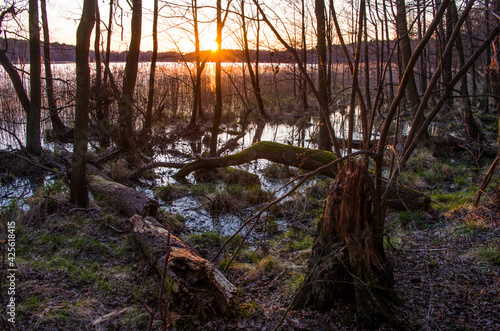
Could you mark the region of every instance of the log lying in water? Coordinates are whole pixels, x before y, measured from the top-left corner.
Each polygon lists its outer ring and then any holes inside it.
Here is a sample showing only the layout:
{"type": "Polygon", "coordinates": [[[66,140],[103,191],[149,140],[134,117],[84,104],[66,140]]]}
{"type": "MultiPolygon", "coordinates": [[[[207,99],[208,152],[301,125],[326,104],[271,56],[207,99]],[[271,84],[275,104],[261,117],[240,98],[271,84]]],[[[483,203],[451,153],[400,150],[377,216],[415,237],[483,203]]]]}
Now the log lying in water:
{"type": "MultiPolygon", "coordinates": [[[[170,258],[167,271],[167,288],[173,296],[173,303],[194,313],[202,320],[207,320],[217,316],[233,316],[233,297],[237,289],[226,279],[224,275],[209,262],[197,255],[185,244],[175,236],[170,236],[170,258]]],[[[129,220],[132,224],[134,235],[148,259],[149,263],[162,275],[168,246],[168,231],[162,227],[157,221],[150,217],[143,217],[136,215],[129,220]]]]}
{"type": "MultiPolygon", "coordinates": [[[[336,156],[331,152],[286,145],[278,143],[265,141],[261,141],[256,143],[250,147],[236,154],[218,158],[199,159],[183,166],[173,177],[177,179],[183,179],[192,172],[199,169],[210,169],[244,164],[259,159],[266,159],[272,162],[283,164],[296,167],[305,170],[313,171],[336,160],[336,156]]],[[[391,208],[398,210],[428,210],[430,206],[430,198],[420,192],[400,184],[391,195],[388,203],[391,208]]],[[[337,173],[337,166],[332,166],[321,173],[324,175],[335,178],[337,173]]]]}
{"type": "MultiPolygon", "coordinates": [[[[313,171],[320,167],[336,160],[335,155],[330,152],[293,146],[267,141],[261,141],[254,144],[248,148],[238,153],[220,158],[215,158],[199,159],[183,166],[173,177],[180,179],[184,178],[192,172],[199,169],[210,169],[244,164],[259,159],[266,159],[272,162],[283,164],[296,167],[305,170],[313,171]]],[[[323,173],[325,175],[335,177],[336,169],[331,168],[323,173]]]]}
{"type": "Polygon", "coordinates": [[[132,217],[136,214],[145,215],[149,215],[155,217],[157,214],[159,205],[157,201],[136,190],[106,179],[97,175],[89,175],[88,177],[89,187],[92,193],[101,197],[108,202],[111,207],[115,209],[120,213],[128,217],[132,217]]]}

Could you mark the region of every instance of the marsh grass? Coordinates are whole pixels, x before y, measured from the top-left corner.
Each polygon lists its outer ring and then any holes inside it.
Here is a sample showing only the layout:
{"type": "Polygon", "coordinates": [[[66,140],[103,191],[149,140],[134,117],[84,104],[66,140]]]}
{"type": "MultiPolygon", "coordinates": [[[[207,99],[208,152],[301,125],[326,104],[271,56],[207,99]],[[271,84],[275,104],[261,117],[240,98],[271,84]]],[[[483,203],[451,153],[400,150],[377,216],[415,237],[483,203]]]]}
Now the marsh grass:
{"type": "Polygon", "coordinates": [[[128,307],[137,314],[124,313],[93,326],[108,329],[116,329],[121,325],[131,328],[144,329],[148,320],[143,318],[143,308],[136,295],[138,290],[149,304],[157,302],[157,284],[153,272],[144,261],[131,233],[119,233],[114,229],[123,229],[127,227],[126,221],[106,212],[93,209],[69,212],[73,207],[64,203],[67,199],[67,186],[62,182],[56,181],[41,188],[29,201],[29,210],[25,211],[14,204],[2,208],[2,228],[5,221],[16,221],[16,260],[18,267],[18,280],[16,298],[17,314],[16,321],[30,329],[79,329],[84,325],[90,325],[100,317],[110,312],[128,307]],[[50,206],[56,200],[56,205],[50,206]]]}

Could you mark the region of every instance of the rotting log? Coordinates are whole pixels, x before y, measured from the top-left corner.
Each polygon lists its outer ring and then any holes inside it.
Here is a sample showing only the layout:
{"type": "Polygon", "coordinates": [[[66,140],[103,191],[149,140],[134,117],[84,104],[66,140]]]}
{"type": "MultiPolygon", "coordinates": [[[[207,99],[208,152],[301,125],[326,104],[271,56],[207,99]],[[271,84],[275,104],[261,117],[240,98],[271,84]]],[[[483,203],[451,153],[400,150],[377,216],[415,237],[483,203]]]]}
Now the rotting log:
{"type": "MultiPolygon", "coordinates": [[[[170,255],[166,278],[167,284],[167,289],[170,293],[175,306],[195,314],[199,319],[205,321],[215,317],[234,316],[234,296],[237,288],[227,280],[225,276],[208,261],[195,254],[191,249],[177,237],[170,235],[170,255]]],[[[162,275],[168,246],[168,231],[152,218],[135,215],[130,219],[135,237],[145,254],[150,264],[162,275]]]]}
{"type": "Polygon", "coordinates": [[[91,192],[101,197],[108,202],[111,207],[115,209],[120,213],[128,217],[131,217],[137,214],[156,217],[159,205],[157,201],[136,190],[115,182],[103,178],[103,177],[95,175],[88,175],[88,182],[91,192]]]}
{"type": "MultiPolygon", "coordinates": [[[[304,170],[313,171],[336,160],[336,156],[331,152],[286,145],[278,143],[265,141],[261,141],[254,144],[248,148],[236,154],[227,156],[220,158],[213,158],[199,159],[183,166],[173,177],[179,180],[183,179],[192,172],[201,169],[211,169],[239,165],[260,159],[265,159],[273,162],[296,167],[304,170]]],[[[418,191],[400,184],[392,193],[388,202],[389,207],[398,210],[420,210],[427,211],[430,207],[430,198],[418,191]]],[[[337,166],[332,166],[320,173],[335,179],[337,172],[337,166]]]]}

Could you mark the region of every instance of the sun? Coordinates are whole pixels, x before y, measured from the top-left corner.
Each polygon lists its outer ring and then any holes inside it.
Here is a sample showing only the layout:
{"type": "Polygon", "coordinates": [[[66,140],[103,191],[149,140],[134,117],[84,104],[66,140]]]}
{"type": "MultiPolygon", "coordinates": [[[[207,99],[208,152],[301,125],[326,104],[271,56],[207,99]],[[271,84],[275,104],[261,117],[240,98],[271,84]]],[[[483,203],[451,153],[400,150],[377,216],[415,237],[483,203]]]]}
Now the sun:
{"type": "Polygon", "coordinates": [[[214,40],[208,45],[210,49],[212,52],[216,52],[218,49],[218,43],[214,40]]]}

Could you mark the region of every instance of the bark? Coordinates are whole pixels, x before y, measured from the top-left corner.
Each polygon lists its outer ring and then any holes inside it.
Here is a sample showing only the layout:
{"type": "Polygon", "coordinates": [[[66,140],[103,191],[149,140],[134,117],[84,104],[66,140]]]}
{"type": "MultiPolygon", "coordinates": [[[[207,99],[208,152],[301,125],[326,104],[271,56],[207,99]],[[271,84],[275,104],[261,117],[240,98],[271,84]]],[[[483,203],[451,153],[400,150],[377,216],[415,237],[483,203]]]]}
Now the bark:
{"type": "MultiPolygon", "coordinates": [[[[463,75],[460,81],[460,91],[463,109],[464,120],[466,127],[467,134],[470,138],[474,140],[483,141],[484,137],[482,133],[474,120],[472,109],[471,101],[469,96],[467,75],[463,75]]],[[[456,46],[458,58],[459,67],[463,67],[465,64],[465,57],[463,48],[463,44],[461,36],[459,35],[456,40],[456,46]]],[[[458,14],[456,4],[454,0],[450,2],[450,13],[452,20],[453,25],[456,26],[458,19],[458,14]]]]}
{"type": "MultiPolygon", "coordinates": [[[[173,177],[179,180],[183,179],[192,172],[201,169],[211,169],[223,167],[234,166],[248,163],[254,160],[265,159],[273,162],[296,167],[303,170],[313,171],[336,160],[335,154],[331,152],[286,145],[273,142],[261,141],[242,151],[236,154],[220,158],[199,159],[183,166],[173,177]]],[[[391,195],[387,200],[390,207],[399,210],[428,210],[430,206],[430,199],[426,196],[419,192],[410,188],[400,185],[391,195]]],[[[320,173],[323,175],[335,178],[337,174],[337,167],[333,166],[320,173]]]]}
{"type": "Polygon", "coordinates": [[[221,122],[222,110],[222,91],[221,68],[221,53],[222,31],[223,24],[222,21],[222,9],[221,0],[217,0],[217,36],[216,40],[218,47],[217,46],[216,61],[215,77],[216,89],[216,104],[214,110],[214,117],[213,124],[211,132],[210,151],[211,156],[216,156],[219,127],[221,122]]]}
{"type": "Polygon", "coordinates": [[[152,31],[153,41],[153,49],[151,61],[149,80],[148,89],[148,98],[144,126],[145,130],[143,131],[147,134],[149,134],[151,128],[152,122],[152,111],[154,99],[155,83],[155,76],[156,64],[158,49],[157,24],[158,26],[158,0],[155,0],[154,2],[153,33],[152,31]]]}
{"type": "Polygon", "coordinates": [[[385,254],[383,245],[384,229],[384,221],[380,216],[380,210],[374,199],[375,195],[372,179],[361,164],[350,161],[340,172],[327,198],[324,214],[318,225],[317,234],[303,285],[293,304],[298,308],[312,306],[317,309],[328,309],[338,302],[355,304],[360,320],[367,326],[373,326],[386,321],[393,322],[389,304],[398,301],[394,291],[393,269],[385,254]]]}
{"type": "Polygon", "coordinates": [[[166,273],[167,289],[171,295],[175,305],[197,315],[198,319],[204,321],[219,317],[229,317],[234,315],[234,296],[236,292],[236,287],[228,281],[224,275],[209,262],[196,254],[184,243],[176,237],[171,235],[169,241],[169,232],[156,221],[150,217],[142,217],[135,215],[129,220],[132,224],[134,236],[145,254],[149,263],[163,276],[166,254],[170,245],[170,250],[168,266],[166,273]]]}
{"type": "Polygon", "coordinates": [[[118,142],[119,148],[127,154],[127,158],[130,164],[135,164],[135,159],[136,145],[134,137],[133,97],[138,69],[138,63],[140,50],[142,11],[142,0],[133,0],[131,31],[132,36],[130,41],[129,50],[126,61],[122,95],[119,101],[119,118],[120,130],[118,142]]]}
{"type": "Polygon", "coordinates": [[[118,212],[128,217],[131,217],[137,214],[148,216],[157,216],[158,210],[158,202],[142,193],[121,184],[108,180],[96,175],[88,175],[89,187],[92,193],[102,198],[113,208],[118,212]]]}
{"type": "MultiPolygon", "coordinates": [[[[112,32],[113,12],[113,4],[114,0],[110,0],[109,5],[109,20],[107,28],[107,33],[106,48],[104,66],[105,68],[109,68],[110,57],[111,37],[112,32]]],[[[105,70],[103,79],[105,84],[107,84],[108,76],[108,72],[109,71],[105,70]]]]}
{"type": "Polygon", "coordinates": [[[46,0],[41,0],[40,2],[44,41],[43,45],[44,57],[45,78],[46,84],[46,91],[51,122],[55,137],[56,136],[60,136],[64,134],[65,130],[65,126],[59,117],[57,110],[57,105],[54,93],[53,80],[51,66],[50,43],[50,37],[47,16],[46,4],[46,0]]]}
{"type": "Polygon", "coordinates": [[[320,107],[321,110],[319,126],[319,135],[318,148],[322,150],[331,150],[331,142],[326,124],[327,118],[329,116],[328,99],[327,74],[326,49],[326,32],[325,5],[324,0],[315,0],[315,11],[317,23],[317,43],[318,65],[318,91],[320,107]]]}
{"type": "Polygon", "coordinates": [[[0,62],[2,66],[9,76],[23,109],[27,113],[29,113],[31,107],[29,97],[25,89],[22,81],[17,70],[12,64],[3,50],[0,50],[0,62]]]}
{"type": "MultiPolygon", "coordinates": [[[[245,9],[245,4],[244,0],[241,0],[241,18],[242,22],[243,38],[244,58],[248,68],[251,83],[257,103],[260,114],[267,120],[268,116],[265,111],[264,105],[261,93],[259,73],[258,69],[259,65],[259,58],[257,55],[255,66],[255,70],[253,69],[250,54],[248,39],[248,35],[247,28],[245,20],[245,14],[244,7],[245,9]]],[[[256,31],[259,33],[259,30],[256,31]]],[[[259,51],[257,48],[257,52],[259,51]]]]}
{"type": "Polygon", "coordinates": [[[75,117],[75,132],[70,185],[70,202],[81,206],[86,207],[89,201],[87,184],[86,180],[87,172],[87,160],[88,130],[90,87],[90,70],[88,60],[91,33],[95,22],[95,14],[96,0],[85,0],[83,5],[82,16],[77,30],[76,53],[76,94],[75,117]]]}
{"type": "Polygon", "coordinates": [[[41,105],[41,77],[40,46],[38,0],[29,0],[29,30],[30,75],[30,110],[27,115],[26,138],[26,145],[28,152],[38,155],[42,152],[40,133],[41,105]]]}
{"type": "MultiPolygon", "coordinates": [[[[402,63],[401,74],[401,78],[411,60],[412,54],[406,15],[406,9],[405,0],[397,0],[397,17],[396,15],[398,37],[400,38],[400,54],[402,63]]],[[[415,114],[420,103],[420,99],[415,81],[413,69],[412,71],[408,71],[408,79],[405,91],[410,103],[412,114],[415,114]]],[[[419,128],[425,119],[422,119],[418,124],[419,128]]]]}

